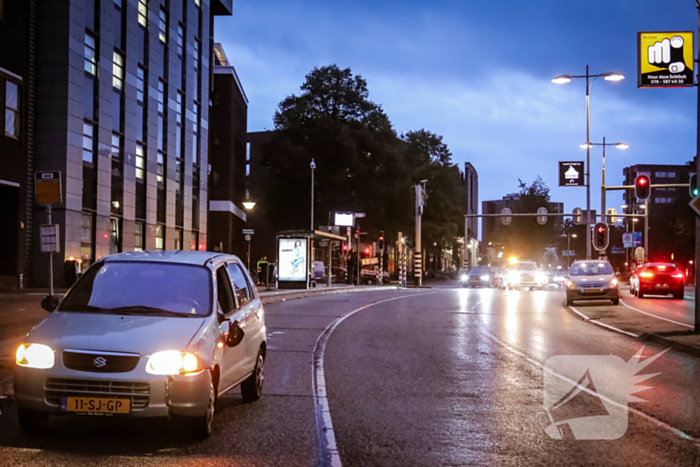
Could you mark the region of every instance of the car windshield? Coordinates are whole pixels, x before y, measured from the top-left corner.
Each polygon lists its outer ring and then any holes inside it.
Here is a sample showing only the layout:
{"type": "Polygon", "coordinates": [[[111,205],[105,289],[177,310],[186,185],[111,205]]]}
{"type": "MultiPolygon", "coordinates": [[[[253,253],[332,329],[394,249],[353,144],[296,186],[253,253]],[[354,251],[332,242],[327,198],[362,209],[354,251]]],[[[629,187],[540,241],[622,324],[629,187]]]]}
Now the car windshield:
{"type": "Polygon", "coordinates": [[[122,314],[145,314],[183,316],[206,316],[210,314],[210,274],[207,267],[149,262],[103,262],[89,269],[61,304],[57,310],[71,312],[96,312],[122,314]]]}
{"type": "Polygon", "coordinates": [[[574,264],[571,269],[570,274],[572,276],[584,276],[605,275],[609,275],[614,273],[611,266],[609,263],[601,261],[602,262],[578,263],[574,264]]]}
{"type": "Polygon", "coordinates": [[[469,274],[472,275],[488,274],[490,272],[488,267],[483,266],[479,266],[477,267],[473,267],[473,268],[469,270],[469,274]]]}
{"type": "Polygon", "coordinates": [[[661,273],[673,273],[677,271],[677,267],[673,264],[663,263],[659,264],[651,264],[645,269],[650,270],[652,270],[661,273]]]}
{"type": "Polygon", "coordinates": [[[535,263],[517,263],[512,266],[513,271],[533,271],[537,269],[535,263]]]}

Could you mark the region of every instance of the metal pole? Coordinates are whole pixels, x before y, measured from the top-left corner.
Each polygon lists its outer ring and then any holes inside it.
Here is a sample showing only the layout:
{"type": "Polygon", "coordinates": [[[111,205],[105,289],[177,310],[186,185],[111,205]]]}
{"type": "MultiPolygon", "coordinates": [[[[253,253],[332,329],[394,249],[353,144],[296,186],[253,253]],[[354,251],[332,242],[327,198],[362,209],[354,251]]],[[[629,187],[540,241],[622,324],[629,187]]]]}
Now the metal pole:
{"type": "Polygon", "coordinates": [[[314,232],[314,178],[315,164],[314,159],[312,159],[311,166],[311,207],[310,220],[311,226],[310,228],[311,232],[314,232]]]}
{"type": "Polygon", "coordinates": [[[361,229],[359,223],[357,226],[357,284],[355,284],[359,286],[361,284],[361,280],[360,276],[361,270],[360,265],[361,261],[360,246],[361,248],[360,241],[360,237],[361,229]]]}
{"type": "Polygon", "coordinates": [[[649,204],[648,199],[645,202],[646,209],[644,210],[646,211],[644,219],[645,223],[644,241],[645,257],[645,262],[648,262],[649,258],[649,204]]]}
{"type": "MultiPolygon", "coordinates": [[[[53,274],[54,276],[53,267],[53,252],[49,252],[49,295],[52,296],[54,295],[54,279],[53,274]]],[[[49,225],[52,225],[52,209],[50,203],[47,206],[47,221],[49,225]]]]}
{"type": "Polygon", "coordinates": [[[591,225],[590,198],[590,108],[589,93],[590,89],[589,80],[589,66],[586,64],[586,129],[587,135],[586,139],[587,147],[586,172],[585,171],[586,185],[586,206],[587,210],[586,217],[586,257],[589,261],[592,256],[592,243],[590,227],[591,225]]]}
{"type": "Polygon", "coordinates": [[[415,222],[416,240],[414,264],[415,285],[422,286],[422,263],[421,261],[420,267],[421,269],[416,269],[418,266],[418,259],[421,258],[421,231],[422,227],[421,220],[422,192],[422,185],[420,184],[414,186],[415,194],[415,222]]]}
{"type": "MultiPolygon", "coordinates": [[[[700,218],[696,217],[695,224],[695,259],[694,263],[695,271],[695,295],[696,299],[694,302],[694,331],[696,332],[700,331],[700,301],[696,298],[700,296],[700,282],[698,282],[698,277],[697,272],[700,261],[700,218]]],[[[700,174],[700,91],[700,87],[698,87],[698,94],[697,125],[696,168],[696,173],[700,174]]],[[[698,20],[698,29],[699,33],[698,37],[700,37],[700,0],[697,0],[696,5],[699,11],[698,20]]],[[[698,42],[698,59],[700,59],[700,39],[698,42]]]]}
{"type": "Polygon", "coordinates": [[[606,201],[605,178],[606,173],[605,166],[606,137],[603,137],[602,156],[602,170],[601,193],[601,216],[606,216],[601,218],[603,222],[607,224],[608,220],[606,214],[606,201]]]}
{"type": "MultiPolygon", "coordinates": [[[[569,232],[567,235],[568,241],[568,246],[567,248],[570,252],[570,241],[571,235],[569,232]]],[[[567,269],[571,268],[570,267],[570,256],[567,256],[567,269]]]]}
{"type": "Polygon", "coordinates": [[[251,249],[251,242],[249,239],[247,242],[247,265],[249,273],[251,273],[250,261],[251,249]]]}

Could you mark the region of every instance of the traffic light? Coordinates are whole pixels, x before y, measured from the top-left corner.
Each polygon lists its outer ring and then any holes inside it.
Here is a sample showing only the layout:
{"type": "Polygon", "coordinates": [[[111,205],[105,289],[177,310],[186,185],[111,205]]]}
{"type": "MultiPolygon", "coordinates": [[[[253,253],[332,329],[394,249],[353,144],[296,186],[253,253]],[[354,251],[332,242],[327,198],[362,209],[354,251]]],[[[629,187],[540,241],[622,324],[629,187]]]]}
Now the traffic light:
{"type": "Polygon", "coordinates": [[[344,243],[342,247],[343,252],[347,252],[348,250],[348,245],[344,243]]]}
{"type": "Polygon", "coordinates": [[[609,242],[609,229],[606,223],[601,222],[594,225],[594,229],[593,242],[593,246],[598,250],[603,251],[607,249],[609,242]]]}
{"type": "Polygon", "coordinates": [[[694,198],[700,194],[700,190],[698,188],[698,184],[697,175],[695,174],[691,174],[689,180],[689,186],[690,198],[694,198]]]}
{"type": "Polygon", "coordinates": [[[370,247],[366,247],[364,250],[364,254],[367,256],[371,255],[370,254],[370,247]]]}
{"type": "Polygon", "coordinates": [[[384,250],[384,231],[380,231],[378,246],[378,247],[380,250],[384,250]]]}
{"type": "Polygon", "coordinates": [[[648,199],[650,196],[651,189],[649,176],[645,175],[638,175],[635,181],[635,190],[636,198],[644,200],[648,199]]]}

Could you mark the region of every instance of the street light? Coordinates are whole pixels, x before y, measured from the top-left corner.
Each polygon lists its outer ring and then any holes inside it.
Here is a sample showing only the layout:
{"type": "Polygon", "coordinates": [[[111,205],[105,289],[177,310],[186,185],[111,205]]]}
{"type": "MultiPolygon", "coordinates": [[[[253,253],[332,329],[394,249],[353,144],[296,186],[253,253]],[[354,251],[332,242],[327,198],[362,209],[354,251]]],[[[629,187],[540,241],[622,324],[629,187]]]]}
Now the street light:
{"type": "Polygon", "coordinates": [[[602,154],[602,168],[601,191],[601,222],[605,222],[606,217],[606,198],[605,177],[606,173],[605,164],[605,150],[606,146],[614,146],[615,148],[624,150],[630,147],[626,144],[621,142],[615,143],[606,143],[606,139],[607,138],[603,137],[603,143],[592,143],[590,142],[581,144],[580,147],[582,148],[589,149],[594,146],[602,146],[603,149],[602,154]]]}
{"type": "Polygon", "coordinates": [[[248,200],[247,200],[242,203],[245,209],[248,210],[248,211],[253,209],[256,204],[255,202],[248,200]]]}
{"type": "MultiPolygon", "coordinates": [[[[248,271],[251,272],[250,266],[251,244],[250,235],[246,233],[247,241],[247,263],[248,271]]],[[[257,203],[247,198],[241,203],[247,211],[251,211],[257,203]]],[[[249,220],[250,212],[246,216],[246,229],[249,225],[249,220]]]]}
{"type": "Polygon", "coordinates": [[[589,99],[591,84],[599,77],[603,77],[608,81],[619,81],[625,78],[622,74],[609,72],[595,75],[589,74],[589,66],[586,65],[586,75],[560,75],[551,81],[556,84],[563,84],[570,83],[572,79],[586,79],[586,124],[587,130],[586,147],[587,151],[586,172],[585,176],[586,180],[587,199],[586,202],[587,209],[586,216],[586,239],[587,259],[591,259],[591,234],[590,227],[591,223],[590,214],[590,103],[589,99]]]}

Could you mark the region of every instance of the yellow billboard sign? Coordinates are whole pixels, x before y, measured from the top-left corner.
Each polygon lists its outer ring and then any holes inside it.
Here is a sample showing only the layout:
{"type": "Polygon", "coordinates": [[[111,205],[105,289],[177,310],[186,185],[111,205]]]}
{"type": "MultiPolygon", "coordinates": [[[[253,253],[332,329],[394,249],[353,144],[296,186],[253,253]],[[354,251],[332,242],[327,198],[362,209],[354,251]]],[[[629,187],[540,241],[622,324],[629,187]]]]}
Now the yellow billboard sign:
{"type": "Polygon", "coordinates": [[[638,37],[638,88],[677,87],[694,86],[694,41],[693,32],[639,32],[638,37]]]}

